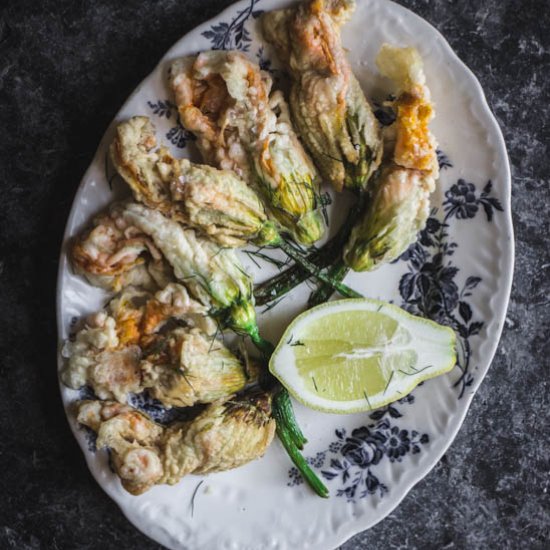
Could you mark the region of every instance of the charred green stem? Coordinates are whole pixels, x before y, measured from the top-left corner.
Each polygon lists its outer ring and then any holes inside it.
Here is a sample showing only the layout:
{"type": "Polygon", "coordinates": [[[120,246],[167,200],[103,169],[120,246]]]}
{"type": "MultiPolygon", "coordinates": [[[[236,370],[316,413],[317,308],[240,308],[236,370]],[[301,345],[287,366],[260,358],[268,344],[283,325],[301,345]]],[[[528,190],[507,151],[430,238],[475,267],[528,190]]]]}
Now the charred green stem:
{"type": "Polygon", "coordinates": [[[274,406],[278,411],[284,425],[287,429],[287,432],[298,449],[302,450],[307,441],[307,440],[295,420],[293,407],[288,392],[283,388],[274,396],[274,406]]]}
{"type": "MultiPolygon", "coordinates": [[[[267,281],[255,287],[254,293],[257,305],[264,305],[282,296],[306,280],[311,277],[310,273],[297,264],[294,265],[267,281]]],[[[314,251],[307,256],[307,260],[319,269],[332,265],[341,258],[341,251],[361,210],[364,199],[364,192],[359,197],[358,205],[350,211],[350,214],[335,236],[331,239],[322,247],[314,251]]]]}
{"type": "Polygon", "coordinates": [[[329,493],[327,488],[311,468],[299,451],[289,432],[285,429],[284,422],[280,409],[276,405],[273,409],[273,417],[275,418],[277,427],[277,434],[291,459],[303,477],[314,491],[323,498],[327,498],[329,493]]]}
{"type": "Polygon", "coordinates": [[[343,283],[333,280],[325,273],[313,263],[299,253],[292,245],[282,239],[278,244],[281,249],[297,263],[312,276],[313,276],[321,282],[331,286],[341,294],[348,298],[361,298],[363,296],[343,283]]]}
{"type": "MultiPolygon", "coordinates": [[[[324,303],[330,299],[334,292],[334,288],[332,285],[322,284],[313,292],[310,295],[308,302],[308,306],[311,307],[324,303]]],[[[349,271],[351,269],[345,265],[341,258],[340,260],[331,266],[328,275],[332,281],[336,281],[339,282],[343,280],[349,271]]]]}
{"type": "MultiPolygon", "coordinates": [[[[279,387],[274,398],[273,408],[278,411],[278,423],[282,423],[282,426],[288,434],[297,448],[302,449],[304,445],[307,441],[296,421],[291,401],[286,389],[280,386],[277,380],[266,370],[266,375],[263,385],[270,387],[279,387]]],[[[262,337],[257,328],[249,332],[252,341],[263,355],[266,363],[275,349],[272,343],[262,337]]]]}

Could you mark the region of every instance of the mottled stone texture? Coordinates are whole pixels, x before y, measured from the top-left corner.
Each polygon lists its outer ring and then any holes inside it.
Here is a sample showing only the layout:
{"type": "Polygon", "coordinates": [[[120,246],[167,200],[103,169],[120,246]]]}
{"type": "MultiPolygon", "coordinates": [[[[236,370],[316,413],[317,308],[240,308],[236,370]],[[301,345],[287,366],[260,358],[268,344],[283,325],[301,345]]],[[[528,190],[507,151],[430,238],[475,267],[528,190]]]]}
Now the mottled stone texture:
{"type": "MultiPolygon", "coordinates": [[[[31,549],[160,548],[134,529],[92,479],[64,418],[56,380],[55,281],[61,235],[76,187],[108,123],[130,92],[154,67],[159,58],[180,36],[231,3],[225,0],[78,0],[10,1],[0,6],[0,186],[1,194],[0,241],[0,378],[0,418],[2,423],[0,450],[0,548],[31,549]]],[[[496,359],[475,399],[456,441],[434,470],[412,490],[398,509],[382,523],[342,545],[342,549],[438,548],[549,548],[548,366],[550,362],[548,301],[550,262],[548,250],[550,165],[548,154],[550,103],[550,10],[546,0],[407,0],[401,1],[435,25],[481,81],[507,140],[513,171],[513,204],[517,249],[516,274],[506,328],[496,359]]]]}

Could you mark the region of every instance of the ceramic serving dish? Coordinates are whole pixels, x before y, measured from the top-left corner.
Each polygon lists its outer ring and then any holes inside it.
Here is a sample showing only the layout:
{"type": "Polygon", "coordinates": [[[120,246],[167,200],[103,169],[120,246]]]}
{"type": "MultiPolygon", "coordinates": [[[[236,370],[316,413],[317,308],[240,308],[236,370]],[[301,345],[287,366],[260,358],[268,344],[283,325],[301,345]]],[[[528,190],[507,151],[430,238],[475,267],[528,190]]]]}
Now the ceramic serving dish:
{"type": "MultiPolygon", "coordinates": [[[[151,538],[171,549],[333,549],[357,532],[372,526],[392,511],[412,487],[430,471],[450,445],[462,423],[474,395],[491,363],[502,328],[510,291],[513,266],[513,234],[510,211],[510,175],[504,140],[476,79],[434,28],[411,12],[387,0],[359,0],[353,20],[344,27],[343,40],[360,83],[371,98],[382,101],[388,93],[375,71],[374,58],[382,42],[416,46],[424,59],[427,78],[438,112],[432,128],[439,142],[440,182],[432,198],[432,214],[418,241],[398,261],[369,274],[350,274],[345,282],[370,297],[391,301],[411,311],[451,326],[459,335],[459,365],[449,374],[424,383],[410,395],[378,411],[345,416],[318,413],[296,404],[296,415],[309,440],[304,453],[330,490],[330,499],[319,499],[303,482],[276,440],[264,458],[235,470],[202,477],[188,476],[174,487],[158,486],[138,497],[127,494],[109,467],[106,451],[96,451],[91,436],[77,425],[69,405],[86,394],[61,386],[62,397],[72,429],[94,477],[132,523],[151,538]]],[[[213,48],[243,50],[278,80],[278,65],[260,36],[257,18],[261,11],[285,7],[286,0],[242,0],[179,40],[121,108],[104,137],[76,195],[65,233],[65,244],[87,224],[92,216],[118,197],[129,194],[105,158],[116,123],[133,115],[149,115],[175,154],[196,158],[191,137],[179,124],[166,79],[167,66],[175,57],[213,48]]],[[[64,245],[61,256],[58,285],[58,324],[60,349],[78,318],[102,307],[108,296],[71,272],[64,245]]],[[[304,308],[310,290],[304,284],[271,309],[258,308],[260,329],[275,342],[289,322],[304,308]]],[[[258,282],[277,272],[274,266],[242,254],[243,260],[258,282]]],[[[138,395],[131,402],[163,422],[175,414],[138,395]]],[[[345,199],[339,198],[328,211],[334,228],[346,211],[345,199]]]]}

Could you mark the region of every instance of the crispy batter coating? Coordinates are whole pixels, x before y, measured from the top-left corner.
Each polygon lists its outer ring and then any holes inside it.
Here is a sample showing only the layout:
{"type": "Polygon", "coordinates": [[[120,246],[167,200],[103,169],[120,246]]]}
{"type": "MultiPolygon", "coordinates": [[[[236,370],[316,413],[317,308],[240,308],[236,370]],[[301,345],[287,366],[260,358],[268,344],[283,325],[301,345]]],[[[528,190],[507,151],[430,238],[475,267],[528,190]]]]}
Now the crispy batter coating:
{"type": "MultiPolygon", "coordinates": [[[[85,325],[75,336],[74,341],[69,341],[64,345],[63,354],[67,359],[62,375],[62,380],[67,386],[76,389],[89,385],[100,399],[115,399],[120,402],[126,402],[128,393],[137,393],[144,390],[143,379],[142,349],[149,349],[167,336],[158,334],[165,325],[171,321],[183,321],[211,342],[216,332],[216,324],[208,315],[208,309],[202,304],[190,298],[185,288],[177,284],[171,284],[154,295],[145,291],[129,288],[111,300],[105,311],[91,315],[87,320],[85,325]]],[[[229,395],[243,386],[233,387],[222,395],[229,395]]],[[[210,399],[215,400],[221,396],[221,391],[210,399]]],[[[241,364],[241,370],[244,374],[244,368],[241,364]]]]}
{"type": "Polygon", "coordinates": [[[151,395],[166,405],[182,407],[190,406],[200,403],[210,403],[244,389],[248,382],[248,378],[244,364],[227,349],[223,343],[197,329],[190,330],[176,329],[158,338],[151,352],[147,354],[141,364],[144,387],[148,388],[151,395]]]}
{"type": "Polygon", "coordinates": [[[133,285],[151,289],[166,282],[171,276],[167,265],[151,238],[128,223],[121,216],[121,205],[114,205],[109,211],[96,217],[93,221],[93,227],[83,232],[74,242],[70,251],[70,259],[75,272],[85,276],[92,285],[111,290],[118,291],[127,286],[133,285]]]}
{"type": "Polygon", "coordinates": [[[143,413],[120,404],[106,401],[83,401],[78,404],[77,420],[97,432],[97,448],[111,448],[112,463],[125,489],[133,494],[141,494],[156,484],[175,484],[184,476],[191,473],[199,474],[236,468],[264,455],[274,436],[276,423],[271,417],[271,395],[256,391],[238,397],[234,396],[213,403],[191,422],[177,423],[165,428],[153,422],[143,413]]]}
{"type": "Polygon", "coordinates": [[[132,189],[135,199],[149,207],[157,210],[173,219],[200,230],[221,245],[233,247],[242,246],[251,240],[260,245],[270,244],[279,237],[272,223],[268,222],[264,206],[255,192],[231,170],[219,170],[210,166],[195,164],[186,159],[176,159],[163,147],[158,148],[154,127],[149,118],[141,116],[132,118],[119,124],[116,135],[110,149],[112,160],[119,173],[132,189]]]}
{"type": "Polygon", "coordinates": [[[271,91],[271,77],[239,51],[210,51],[194,56],[176,60],[170,68],[170,83],[174,93],[182,124],[197,136],[196,143],[206,162],[223,169],[232,170],[260,192],[267,208],[275,219],[302,244],[310,245],[321,237],[324,231],[324,223],[319,208],[319,179],[315,168],[293,130],[286,103],[281,93],[271,91]]]}
{"type": "Polygon", "coordinates": [[[361,220],[354,228],[344,251],[344,260],[354,271],[367,271],[398,258],[417,237],[419,231],[423,230],[429,215],[429,199],[438,176],[438,165],[436,151],[437,143],[428,126],[434,115],[434,110],[425,80],[421,58],[415,48],[400,48],[384,44],[378,56],[377,64],[382,74],[393,80],[397,88],[396,100],[388,103],[396,110],[396,121],[388,131],[396,137],[388,142],[388,153],[380,174],[371,186],[369,202],[361,220]]]}
{"type": "Polygon", "coordinates": [[[341,191],[344,187],[364,189],[371,175],[381,163],[382,146],[379,125],[352,71],[341,43],[340,28],[350,17],[355,7],[355,2],[348,0],[309,0],[287,9],[268,12],[261,17],[264,36],[275,48],[279,56],[290,72],[292,80],[290,103],[294,121],[302,138],[325,179],[331,182],[337,191],[341,191]]]}

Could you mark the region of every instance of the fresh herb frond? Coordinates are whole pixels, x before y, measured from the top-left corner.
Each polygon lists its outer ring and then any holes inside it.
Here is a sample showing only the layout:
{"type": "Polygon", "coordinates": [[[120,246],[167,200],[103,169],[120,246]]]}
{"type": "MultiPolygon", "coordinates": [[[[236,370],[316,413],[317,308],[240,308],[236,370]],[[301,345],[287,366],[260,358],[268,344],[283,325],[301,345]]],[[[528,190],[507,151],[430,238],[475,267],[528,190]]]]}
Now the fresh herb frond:
{"type": "Polygon", "coordinates": [[[298,340],[297,340],[289,345],[292,347],[298,346],[302,346],[305,347],[305,345],[302,341],[298,340]]]}
{"type": "Polygon", "coordinates": [[[320,151],[322,155],[323,155],[337,162],[344,163],[344,160],[341,158],[337,158],[332,156],[325,152],[321,151],[320,151]]]}
{"type": "Polygon", "coordinates": [[[204,480],[201,480],[197,485],[194,490],[191,497],[190,503],[191,517],[193,517],[194,513],[195,503],[195,499],[199,489],[204,482],[204,480]]]}
{"type": "Polygon", "coordinates": [[[253,253],[250,251],[245,251],[245,252],[250,259],[256,266],[259,269],[261,269],[261,267],[259,263],[256,260],[253,253]]]}
{"type": "Polygon", "coordinates": [[[388,388],[395,373],[396,372],[392,371],[387,383],[384,389],[383,395],[385,394],[388,388]]]}
{"type": "Polygon", "coordinates": [[[263,308],[262,313],[265,313],[276,307],[276,306],[286,298],[286,295],[282,295],[281,297],[268,303],[264,309],[263,308]]]}
{"type": "Polygon", "coordinates": [[[363,390],[363,393],[368,405],[370,410],[372,410],[372,405],[371,407],[370,401],[368,397],[367,390],[365,390],[367,389],[363,390]]]}
{"type": "Polygon", "coordinates": [[[216,330],[211,340],[210,345],[208,351],[208,355],[211,352],[215,342],[217,341],[217,337],[220,331],[220,327],[219,323],[216,323],[216,330]]]}
{"type": "Polygon", "coordinates": [[[258,263],[253,258],[257,258],[262,260],[273,265],[279,269],[281,269],[288,264],[288,259],[284,260],[284,261],[274,258],[263,252],[261,248],[255,251],[245,251],[246,253],[257,266],[260,267],[258,263]]]}
{"type": "Polygon", "coordinates": [[[179,369],[180,374],[181,374],[185,381],[189,386],[192,390],[194,393],[195,391],[195,390],[193,386],[189,380],[189,376],[186,372],[181,369],[179,369]]]}
{"type": "Polygon", "coordinates": [[[318,392],[319,390],[314,377],[312,375],[312,381],[315,389],[318,394],[318,392]]]}
{"type": "Polygon", "coordinates": [[[414,365],[410,365],[409,369],[410,368],[413,372],[408,372],[404,371],[401,369],[398,371],[408,376],[412,376],[420,373],[430,368],[433,368],[433,365],[429,365],[421,369],[418,369],[414,367],[414,365]]]}

